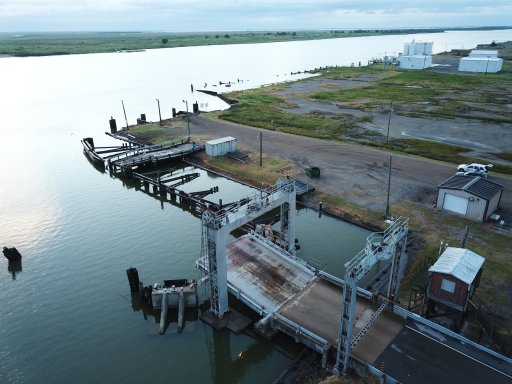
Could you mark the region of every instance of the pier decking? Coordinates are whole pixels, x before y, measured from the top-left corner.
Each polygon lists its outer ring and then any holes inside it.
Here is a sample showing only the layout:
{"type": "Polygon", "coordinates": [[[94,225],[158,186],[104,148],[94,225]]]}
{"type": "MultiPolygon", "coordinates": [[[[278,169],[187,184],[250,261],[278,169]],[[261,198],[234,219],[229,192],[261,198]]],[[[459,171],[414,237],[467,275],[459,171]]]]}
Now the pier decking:
{"type": "MultiPolygon", "coordinates": [[[[253,233],[240,237],[226,246],[228,289],[238,299],[256,311],[271,328],[285,333],[322,354],[324,364],[333,359],[337,346],[341,313],[343,282],[335,277],[321,272],[276,246],[261,236],[253,233]]],[[[428,377],[430,382],[449,383],[457,379],[457,373],[446,367],[443,356],[449,356],[458,366],[474,365],[475,356],[480,356],[483,352],[469,345],[461,338],[462,347],[455,340],[449,349],[444,343],[433,341],[431,335],[436,335],[442,342],[450,338],[424,324],[431,323],[426,320],[421,324],[395,313],[406,311],[381,299],[376,300],[368,291],[360,290],[357,296],[354,330],[355,340],[362,329],[366,331],[353,346],[350,354],[353,360],[362,366],[379,367],[386,372],[392,372],[392,377],[402,382],[426,382],[422,377],[428,377]],[[406,343],[415,346],[407,349],[407,356],[395,356],[391,367],[384,367],[384,362],[391,364],[391,353],[400,354],[394,345],[398,342],[404,343],[404,333],[410,340],[406,343]],[[451,356],[457,348],[463,348],[464,352],[451,356]],[[424,357],[427,349],[430,356],[436,359],[424,357]]],[[[500,359],[491,360],[489,364],[483,364],[473,372],[474,380],[463,372],[458,375],[468,382],[477,383],[489,374],[497,383],[508,382],[512,368],[500,359]]],[[[200,258],[197,263],[199,269],[207,270],[207,258],[200,258]]]]}

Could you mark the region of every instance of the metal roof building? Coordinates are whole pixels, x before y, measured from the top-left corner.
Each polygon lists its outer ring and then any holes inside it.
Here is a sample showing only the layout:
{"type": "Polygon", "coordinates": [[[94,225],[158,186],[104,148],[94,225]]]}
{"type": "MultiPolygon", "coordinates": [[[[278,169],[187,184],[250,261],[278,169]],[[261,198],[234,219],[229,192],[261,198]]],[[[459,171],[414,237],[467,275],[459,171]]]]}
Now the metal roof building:
{"type": "Polygon", "coordinates": [[[433,266],[429,267],[429,283],[427,291],[428,303],[426,317],[436,317],[440,315],[457,318],[456,329],[461,326],[463,319],[463,313],[467,309],[467,305],[479,284],[483,265],[485,258],[467,249],[463,248],[447,247],[433,266]]]}
{"type": "Polygon", "coordinates": [[[437,208],[457,213],[474,220],[483,221],[489,218],[490,215],[495,212],[499,205],[503,190],[503,186],[487,179],[477,176],[454,175],[450,178],[438,186],[437,208]]]}
{"type": "Polygon", "coordinates": [[[498,51],[494,50],[472,50],[469,57],[460,58],[458,71],[473,72],[494,73],[498,72],[502,69],[503,59],[498,57],[498,51]]]}
{"type": "Polygon", "coordinates": [[[229,136],[213,140],[207,141],[205,146],[205,150],[207,155],[215,157],[216,156],[221,156],[232,152],[236,152],[237,148],[237,139],[233,137],[229,136]]]}
{"type": "Polygon", "coordinates": [[[463,248],[448,247],[439,258],[434,265],[429,268],[429,273],[435,272],[450,275],[469,285],[473,282],[484,262],[485,258],[467,249],[463,248]]]}
{"type": "Polygon", "coordinates": [[[498,56],[498,51],[496,50],[472,50],[469,55],[470,57],[474,57],[493,58],[497,58],[498,56]]]}

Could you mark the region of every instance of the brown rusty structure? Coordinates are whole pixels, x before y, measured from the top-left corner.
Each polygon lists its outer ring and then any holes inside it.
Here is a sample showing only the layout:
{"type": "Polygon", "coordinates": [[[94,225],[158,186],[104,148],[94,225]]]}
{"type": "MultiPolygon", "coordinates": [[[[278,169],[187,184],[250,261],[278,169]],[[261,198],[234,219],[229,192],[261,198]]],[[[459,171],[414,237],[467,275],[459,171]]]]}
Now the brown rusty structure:
{"type": "Polygon", "coordinates": [[[469,250],[462,248],[448,247],[441,255],[434,265],[429,268],[429,282],[427,290],[427,305],[426,318],[432,318],[438,316],[454,316],[458,319],[454,327],[458,329],[462,323],[464,313],[470,300],[479,284],[482,272],[482,266],[485,260],[484,258],[469,250]]]}

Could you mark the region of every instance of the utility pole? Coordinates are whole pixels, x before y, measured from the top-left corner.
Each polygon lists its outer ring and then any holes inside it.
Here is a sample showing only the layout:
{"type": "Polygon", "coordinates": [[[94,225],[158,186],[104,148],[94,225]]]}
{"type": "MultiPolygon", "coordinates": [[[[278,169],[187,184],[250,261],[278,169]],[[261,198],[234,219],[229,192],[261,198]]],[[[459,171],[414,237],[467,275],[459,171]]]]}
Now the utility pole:
{"type": "Polygon", "coordinates": [[[465,229],[461,242],[461,248],[464,248],[465,246],[466,241],[469,234],[469,228],[466,224],[465,229]]]}
{"type": "Polygon", "coordinates": [[[388,143],[389,139],[390,124],[392,111],[393,111],[393,100],[391,100],[389,113],[387,129],[386,143],[388,143]]]}
{"type": "Polygon", "coordinates": [[[159,99],[156,99],[156,100],[158,104],[159,117],[160,125],[162,125],[162,120],[161,115],[160,104],[159,99]]]}
{"type": "Polygon", "coordinates": [[[389,161],[388,183],[387,194],[386,211],[385,215],[385,219],[388,219],[389,217],[389,210],[390,190],[391,178],[392,160],[392,156],[390,156],[389,161]]]}
{"type": "Polygon", "coordinates": [[[262,167],[262,132],[260,132],[260,167],[262,167]]]}
{"type": "Polygon", "coordinates": [[[128,128],[128,123],[126,113],[124,104],[123,100],[121,100],[123,108],[125,118],[126,124],[126,128],[128,128]]]}
{"type": "Polygon", "coordinates": [[[188,135],[188,139],[190,139],[190,123],[189,118],[188,105],[188,101],[186,100],[182,100],[185,104],[186,105],[187,121],[188,135]]]}

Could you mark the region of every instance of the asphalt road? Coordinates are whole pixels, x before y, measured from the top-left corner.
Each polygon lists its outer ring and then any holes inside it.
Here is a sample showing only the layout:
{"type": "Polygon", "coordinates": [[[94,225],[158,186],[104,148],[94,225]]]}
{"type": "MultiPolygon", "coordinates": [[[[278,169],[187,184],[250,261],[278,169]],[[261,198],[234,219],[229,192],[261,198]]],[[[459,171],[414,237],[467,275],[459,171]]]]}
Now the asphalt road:
{"type": "MultiPolygon", "coordinates": [[[[290,160],[297,166],[302,167],[309,165],[318,166],[321,170],[321,179],[315,179],[318,188],[335,195],[341,196],[350,203],[378,212],[384,212],[387,186],[390,153],[369,147],[341,142],[329,141],[275,132],[227,122],[211,120],[200,116],[192,116],[190,120],[192,134],[199,134],[214,137],[232,136],[238,139],[239,148],[247,148],[254,151],[259,151],[259,133],[263,132],[263,152],[269,155],[290,160]]],[[[397,154],[392,154],[391,203],[406,199],[431,207],[436,203],[437,186],[454,174],[456,170],[456,164],[449,164],[433,160],[397,154]]],[[[500,205],[502,216],[512,218],[512,178],[495,176],[491,174],[489,179],[505,186],[500,205]]]]}
{"type": "Polygon", "coordinates": [[[491,366],[476,360],[465,354],[455,350],[448,345],[437,342],[432,338],[411,328],[404,327],[385,351],[377,359],[373,365],[383,370],[387,374],[403,383],[426,384],[451,384],[455,383],[474,384],[490,383],[495,384],[512,383],[512,376],[491,366]]]}

